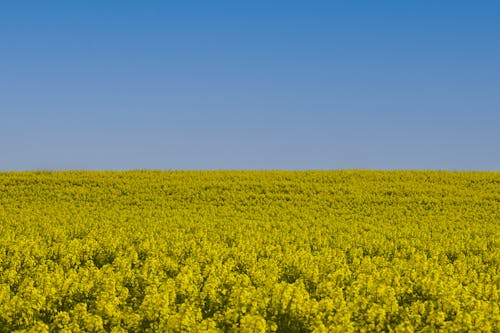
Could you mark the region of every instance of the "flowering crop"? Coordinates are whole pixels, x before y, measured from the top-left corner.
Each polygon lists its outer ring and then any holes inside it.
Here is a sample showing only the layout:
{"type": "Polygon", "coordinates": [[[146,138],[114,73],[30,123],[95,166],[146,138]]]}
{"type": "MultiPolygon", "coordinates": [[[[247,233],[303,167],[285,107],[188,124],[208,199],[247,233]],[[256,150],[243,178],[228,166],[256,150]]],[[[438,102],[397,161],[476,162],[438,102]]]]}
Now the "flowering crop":
{"type": "Polygon", "coordinates": [[[0,172],[0,332],[371,332],[451,331],[500,332],[500,172],[380,171],[166,171],[74,172],[0,172]]]}

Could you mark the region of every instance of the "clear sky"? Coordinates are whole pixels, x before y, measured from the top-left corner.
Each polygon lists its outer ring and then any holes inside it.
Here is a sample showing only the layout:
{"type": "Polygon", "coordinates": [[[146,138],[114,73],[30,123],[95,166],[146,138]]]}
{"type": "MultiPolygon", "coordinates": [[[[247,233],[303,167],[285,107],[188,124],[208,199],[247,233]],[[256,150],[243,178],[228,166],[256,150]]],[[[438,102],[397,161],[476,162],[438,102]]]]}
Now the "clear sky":
{"type": "Polygon", "coordinates": [[[7,1],[0,1],[0,170],[53,169],[418,169],[500,170],[500,1],[147,1],[7,1]]]}

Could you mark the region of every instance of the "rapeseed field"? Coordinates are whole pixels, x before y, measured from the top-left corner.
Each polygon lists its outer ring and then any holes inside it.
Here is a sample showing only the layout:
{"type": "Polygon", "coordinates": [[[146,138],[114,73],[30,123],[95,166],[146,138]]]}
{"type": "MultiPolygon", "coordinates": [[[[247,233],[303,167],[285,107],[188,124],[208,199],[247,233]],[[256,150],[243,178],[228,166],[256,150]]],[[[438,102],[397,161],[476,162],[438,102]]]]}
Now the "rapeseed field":
{"type": "Polygon", "coordinates": [[[376,171],[154,171],[100,172],[69,171],[65,172],[0,172],[0,332],[420,332],[500,332],[500,172],[376,171]]]}

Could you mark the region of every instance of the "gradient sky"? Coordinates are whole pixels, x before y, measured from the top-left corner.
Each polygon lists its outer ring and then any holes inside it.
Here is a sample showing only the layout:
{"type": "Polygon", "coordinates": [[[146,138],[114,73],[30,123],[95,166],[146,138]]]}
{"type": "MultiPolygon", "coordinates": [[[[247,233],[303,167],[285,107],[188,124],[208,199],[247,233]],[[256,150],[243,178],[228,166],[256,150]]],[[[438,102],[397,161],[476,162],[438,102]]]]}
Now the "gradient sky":
{"type": "Polygon", "coordinates": [[[500,1],[121,1],[0,1],[0,170],[59,169],[411,169],[500,170],[500,1]]]}

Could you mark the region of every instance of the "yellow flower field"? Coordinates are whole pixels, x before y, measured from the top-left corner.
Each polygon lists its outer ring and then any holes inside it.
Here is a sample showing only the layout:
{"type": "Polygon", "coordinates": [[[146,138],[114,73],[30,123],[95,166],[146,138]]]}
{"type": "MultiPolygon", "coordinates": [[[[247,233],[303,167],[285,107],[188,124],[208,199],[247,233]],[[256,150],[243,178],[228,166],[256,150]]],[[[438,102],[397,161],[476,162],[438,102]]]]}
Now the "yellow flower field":
{"type": "Polygon", "coordinates": [[[439,331],[452,332],[500,332],[500,172],[375,171],[154,171],[101,172],[0,172],[0,332],[389,332],[439,331]]]}

